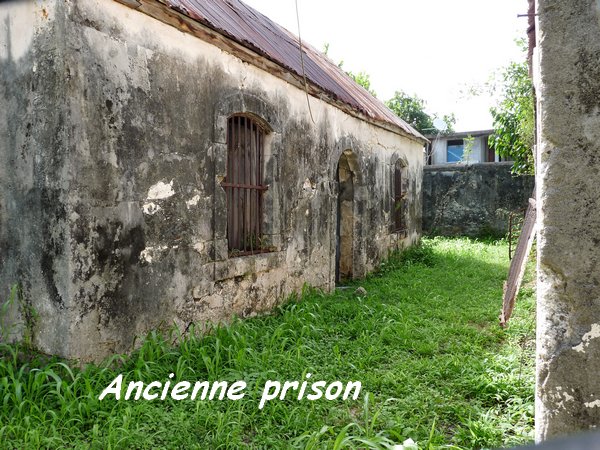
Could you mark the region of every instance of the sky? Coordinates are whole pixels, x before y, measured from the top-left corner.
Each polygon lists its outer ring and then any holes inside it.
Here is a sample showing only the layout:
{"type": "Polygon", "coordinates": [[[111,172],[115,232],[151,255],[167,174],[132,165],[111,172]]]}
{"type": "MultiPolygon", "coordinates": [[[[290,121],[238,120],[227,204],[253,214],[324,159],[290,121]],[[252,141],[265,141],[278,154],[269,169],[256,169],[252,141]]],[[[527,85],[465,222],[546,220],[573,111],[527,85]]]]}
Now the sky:
{"type": "MultiPolygon", "coordinates": [[[[512,61],[522,61],[525,57],[514,40],[526,37],[527,19],[516,16],[527,12],[527,0],[297,0],[302,40],[321,50],[329,43],[328,56],[336,63],[343,61],[343,69],[355,72],[364,71],[370,75],[371,86],[380,100],[388,100],[398,89],[425,100],[427,113],[442,115],[452,113],[456,115],[455,131],[469,131],[493,128],[489,109],[495,101],[489,94],[471,95],[472,88],[482,87],[498,70],[512,61]]],[[[243,0],[248,4],[297,35],[298,31],[295,0],[243,0]]]]}

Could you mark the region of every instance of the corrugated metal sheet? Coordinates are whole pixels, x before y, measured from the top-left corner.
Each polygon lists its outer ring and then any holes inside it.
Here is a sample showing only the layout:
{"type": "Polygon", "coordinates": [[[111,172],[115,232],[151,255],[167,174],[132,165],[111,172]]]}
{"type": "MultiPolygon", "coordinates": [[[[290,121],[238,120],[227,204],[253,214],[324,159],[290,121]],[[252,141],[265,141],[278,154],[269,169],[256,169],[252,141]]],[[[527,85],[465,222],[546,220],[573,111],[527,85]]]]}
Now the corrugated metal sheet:
{"type": "MultiPolygon", "coordinates": [[[[297,37],[259,12],[238,0],[160,0],[165,4],[188,17],[193,19],[265,57],[299,76],[303,75],[299,41],[297,37]]],[[[372,96],[319,51],[303,42],[304,70],[307,79],[336,100],[340,101],[372,119],[396,126],[405,132],[418,138],[424,137],[392,112],[380,101],[372,96]]]]}

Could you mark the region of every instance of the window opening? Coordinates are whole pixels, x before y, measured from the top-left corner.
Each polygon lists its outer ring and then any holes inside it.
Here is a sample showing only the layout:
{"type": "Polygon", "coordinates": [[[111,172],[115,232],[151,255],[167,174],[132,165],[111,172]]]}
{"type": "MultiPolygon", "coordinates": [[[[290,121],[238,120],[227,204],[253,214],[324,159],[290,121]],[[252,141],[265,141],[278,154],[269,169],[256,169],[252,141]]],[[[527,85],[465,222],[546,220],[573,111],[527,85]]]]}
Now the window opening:
{"type": "Polygon", "coordinates": [[[462,138],[458,140],[449,140],[447,144],[447,162],[461,162],[463,158],[464,150],[464,142],[462,138]]]}
{"type": "Polygon", "coordinates": [[[237,115],[229,118],[227,128],[227,174],[221,185],[226,190],[227,204],[227,229],[228,247],[230,255],[246,255],[267,251],[262,234],[263,210],[263,194],[269,187],[264,185],[263,174],[263,166],[265,130],[254,120],[246,116],[237,115]]]}
{"type": "Polygon", "coordinates": [[[401,161],[397,161],[395,165],[394,175],[393,220],[394,231],[398,232],[406,230],[405,217],[405,190],[403,187],[404,182],[403,177],[403,172],[404,168],[401,161]]]}

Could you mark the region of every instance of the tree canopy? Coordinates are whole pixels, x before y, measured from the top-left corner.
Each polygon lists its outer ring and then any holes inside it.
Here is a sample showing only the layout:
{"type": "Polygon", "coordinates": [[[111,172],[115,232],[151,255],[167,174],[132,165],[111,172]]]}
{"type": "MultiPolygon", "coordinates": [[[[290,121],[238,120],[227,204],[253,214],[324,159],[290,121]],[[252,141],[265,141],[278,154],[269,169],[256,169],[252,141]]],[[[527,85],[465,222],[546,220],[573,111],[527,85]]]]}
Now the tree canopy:
{"type": "Polygon", "coordinates": [[[513,160],[513,172],[520,174],[534,174],[534,158],[533,153],[535,122],[533,87],[529,75],[527,62],[518,63],[514,61],[502,71],[500,81],[495,83],[492,87],[492,92],[499,92],[500,98],[498,104],[490,109],[493,120],[494,133],[489,137],[489,144],[499,155],[507,157],[513,160]]]}
{"type": "Polygon", "coordinates": [[[353,78],[355,82],[365,88],[369,93],[375,97],[377,96],[375,91],[371,87],[371,83],[369,74],[363,71],[361,71],[356,74],[350,71],[345,72],[352,78],[353,78]]]}
{"type": "MultiPolygon", "coordinates": [[[[425,101],[415,95],[411,96],[402,91],[396,91],[393,97],[385,102],[386,106],[392,110],[399,117],[423,134],[446,134],[454,132],[454,125],[456,121],[454,114],[444,115],[440,118],[437,114],[431,115],[425,112],[425,101]],[[438,117],[446,123],[446,130],[441,130],[435,127],[434,122],[438,117]]],[[[345,71],[355,82],[363,87],[373,96],[377,97],[376,93],[371,87],[371,82],[369,74],[365,71],[361,71],[356,74],[350,71],[345,71]]],[[[325,43],[323,47],[323,53],[328,57],[329,49],[329,44],[325,43]]],[[[343,70],[344,61],[343,60],[338,63],[338,67],[343,70]]]]}
{"type": "Polygon", "coordinates": [[[440,130],[434,125],[434,121],[438,116],[428,114],[425,110],[425,101],[415,95],[411,96],[402,91],[396,91],[393,97],[385,102],[386,106],[391,109],[394,113],[423,134],[450,133],[454,132],[453,127],[456,121],[454,114],[445,115],[440,118],[446,123],[446,130],[440,130]]]}

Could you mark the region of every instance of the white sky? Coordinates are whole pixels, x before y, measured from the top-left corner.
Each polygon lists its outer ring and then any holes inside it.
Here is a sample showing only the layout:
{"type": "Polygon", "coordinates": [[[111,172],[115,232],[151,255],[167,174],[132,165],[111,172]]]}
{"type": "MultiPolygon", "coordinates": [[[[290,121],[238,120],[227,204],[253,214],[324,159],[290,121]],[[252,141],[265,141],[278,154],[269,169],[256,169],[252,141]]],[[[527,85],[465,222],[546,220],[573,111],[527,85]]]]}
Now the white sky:
{"type": "MultiPolygon", "coordinates": [[[[527,19],[516,16],[527,12],[527,0],[298,0],[298,4],[302,39],[322,51],[325,43],[329,44],[329,56],[334,62],[344,61],[343,69],[354,72],[365,71],[370,75],[372,88],[380,99],[387,100],[399,89],[426,100],[426,112],[444,114],[454,112],[457,118],[456,131],[465,131],[491,128],[492,122],[488,109],[494,102],[488,95],[472,96],[465,93],[468,87],[484,84],[493,72],[513,60],[523,60],[524,56],[513,41],[517,38],[525,38],[527,19]]],[[[294,33],[298,33],[294,0],[245,0],[243,1],[294,33]]]]}

